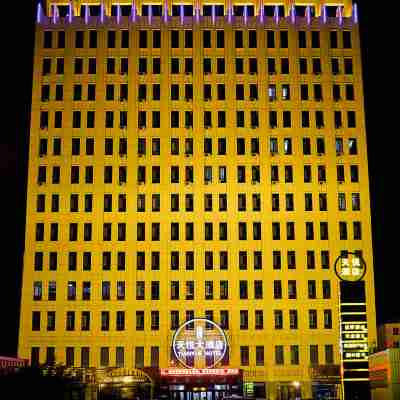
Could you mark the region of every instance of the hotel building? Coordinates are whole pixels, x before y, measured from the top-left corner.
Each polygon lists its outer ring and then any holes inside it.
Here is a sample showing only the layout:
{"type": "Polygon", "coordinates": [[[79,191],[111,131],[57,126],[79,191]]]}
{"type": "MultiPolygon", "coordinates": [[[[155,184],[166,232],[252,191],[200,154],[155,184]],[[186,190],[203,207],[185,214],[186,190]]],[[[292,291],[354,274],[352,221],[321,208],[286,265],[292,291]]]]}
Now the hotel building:
{"type": "MultiPolygon", "coordinates": [[[[196,317],[214,321],[225,333],[227,349],[221,361],[203,365],[240,371],[240,387],[247,395],[284,400],[322,396],[341,398],[340,367],[342,358],[338,277],[334,269],[335,259],[348,253],[360,254],[368,267],[364,278],[367,327],[362,346],[376,342],[374,285],[366,136],[357,7],[348,0],[316,0],[174,1],[53,0],[38,6],[35,40],[27,199],[27,214],[19,346],[19,357],[30,359],[32,364],[59,363],[72,367],[113,367],[174,374],[173,368],[190,371],[194,363],[182,366],[172,348],[173,336],[182,324],[196,317]]],[[[170,398],[178,400],[218,400],[231,391],[235,384],[207,384],[174,377],[172,385],[166,385],[170,398]]]]}

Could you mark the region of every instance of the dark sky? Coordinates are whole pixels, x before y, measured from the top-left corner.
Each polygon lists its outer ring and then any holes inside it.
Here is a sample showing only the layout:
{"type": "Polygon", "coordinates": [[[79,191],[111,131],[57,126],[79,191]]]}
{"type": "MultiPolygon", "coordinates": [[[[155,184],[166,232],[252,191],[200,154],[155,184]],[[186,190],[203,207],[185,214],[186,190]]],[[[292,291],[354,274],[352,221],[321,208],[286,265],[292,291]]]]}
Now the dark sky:
{"type": "MultiPolygon", "coordinates": [[[[369,164],[375,263],[375,274],[378,323],[400,318],[399,281],[399,267],[395,251],[398,229],[396,230],[399,204],[395,194],[398,178],[395,173],[400,169],[395,163],[399,157],[395,143],[398,132],[397,118],[399,111],[397,104],[392,98],[394,93],[399,93],[399,69],[398,53],[400,36],[398,27],[399,21],[398,14],[388,2],[382,2],[380,7],[376,2],[361,0],[359,4],[363,53],[369,164]]],[[[2,9],[3,21],[1,25],[3,78],[1,84],[1,105],[0,157],[2,225],[0,231],[1,254],[0,267],[0,284],[1,330],[0,355],[15,355],[17,347],[20,291],[24,241],[27,161],[32,74],[34,20],[34,7],[26,1],[17,5],[13,2],[5,2],[2,9]],[[6,21],[12,22],[15,26],[6,25],[6,21]]]]}

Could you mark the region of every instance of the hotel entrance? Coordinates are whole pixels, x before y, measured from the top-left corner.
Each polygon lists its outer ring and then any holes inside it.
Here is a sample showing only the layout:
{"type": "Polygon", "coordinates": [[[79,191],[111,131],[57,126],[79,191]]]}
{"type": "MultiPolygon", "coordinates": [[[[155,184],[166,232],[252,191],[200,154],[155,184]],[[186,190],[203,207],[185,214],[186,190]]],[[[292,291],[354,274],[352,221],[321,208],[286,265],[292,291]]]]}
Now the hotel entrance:
{"type": "Polygon", "coordinates": [[[238,369],[186,369],[168,368],[166,369],[161,369],[160,380],[160,390],[161,388],[160,398],[172,400],[223,400],[230,396],[242,394],[242,371],[238,369]]]}
{"type": "Polygon", "coordinates": [[[221,400],[226,397],[231,393],[231,389],[230,385],[210,385],[206,387],[202,387],[185,385],[170,385],[169,390],[169,399],[172,400],[221,400]]]}

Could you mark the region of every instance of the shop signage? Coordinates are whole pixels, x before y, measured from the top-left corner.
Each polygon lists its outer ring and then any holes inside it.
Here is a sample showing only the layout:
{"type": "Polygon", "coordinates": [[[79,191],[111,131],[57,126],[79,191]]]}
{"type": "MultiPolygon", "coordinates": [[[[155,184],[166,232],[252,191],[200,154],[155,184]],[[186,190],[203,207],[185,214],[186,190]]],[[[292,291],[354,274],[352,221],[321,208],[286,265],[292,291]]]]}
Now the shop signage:
{"type": "Polygon", "coordinates": [[[180,326],[174,334],[172,346],[175,355],[181,364],[188,368],[202,367],[213,368],[224,356],[227,350],[227,340],[224,332],[216,323],[210,320],[201,318],[196,318],[186,322],[180,326]]]}
{"type": "Polygon", "coordinates": [[[161,368],[160,372],[162,376],[203,376],[216,375],[220,376],[235,375],[239,375],[239,369],[231,368],[224,369],[222,368],[215,369],[211,368],[205,368],[201,369],[197,368],[188,369],[170,368],[161,368]]]}
{"type": "Polygon", "coordinates": [[[355,282],[361,280],[364,276],[366,272],[366,265],[364,260],[359,254],[355,253],[348,252],[346,255],[342,255],[337,258],[335,264],[335,273],[341,280],[346,281],[355,282]]]}

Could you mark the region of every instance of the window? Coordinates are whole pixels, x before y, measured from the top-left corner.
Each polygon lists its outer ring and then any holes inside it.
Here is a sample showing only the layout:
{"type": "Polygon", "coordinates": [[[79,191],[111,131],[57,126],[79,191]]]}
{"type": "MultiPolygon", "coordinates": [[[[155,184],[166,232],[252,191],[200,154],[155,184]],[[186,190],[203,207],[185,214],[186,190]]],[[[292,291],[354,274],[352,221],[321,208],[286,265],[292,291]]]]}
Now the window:
{"type": "Polygon", "coordinates": [[[240,310],[240,329],[243,330],[247,330],[248,328],[248,311],[246,310],[240,310]]]}
{"type": "Polygon", "coordinates": [[[317,310],[309,310],[309,329],[317,329],[317,310]]]}
{"type": "Polygon", "coordinates": [[[282,285],[280,280],[274,280],[274,299],[281,299],[282,297],[282,285]]]}
{"type": "Polygon", "coordinates": [[[288,283],[288,298],[291,299],[296,299],[297,297],[296,281],[294,280],[289,280],[288,283]]]}
{"type": "Polygon", "coordinates": [[[297,310],[289,310],[289,315],[290,329],[298,329],[298,314],[297,310]]]}
{"type": "Polygon", "coordinates": [[[275,345],[275,364],[278,365],[283,365],[284,363],[284,349],[282,345],[275,345]]]}
{"type": "Polygon", "coordinates": [[[292,345],[290,346],[291,358],[291,365],[299,365],[299,346],[297,345],[292,345]]]}
{"type": "Polygon", "coordinates": [[[243,366],[248,366],[249,364],[249,346],[240,346],[240,364],[243,366]]]}
{"type": "Polygon", "coordinates": [[[327,329],[332,329],[332,314],[331,310],[324,310],[324,328],[327,329]]]}

